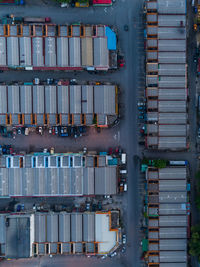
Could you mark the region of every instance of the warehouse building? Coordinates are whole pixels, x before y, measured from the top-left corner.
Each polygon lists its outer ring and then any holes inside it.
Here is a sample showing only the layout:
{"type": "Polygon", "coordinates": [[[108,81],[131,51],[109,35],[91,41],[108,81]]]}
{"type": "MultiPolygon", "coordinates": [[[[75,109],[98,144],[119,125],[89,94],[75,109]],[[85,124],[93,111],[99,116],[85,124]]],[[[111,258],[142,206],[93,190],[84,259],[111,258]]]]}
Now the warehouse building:
{"type": "Polygon", "coordinates": [[[51,25],[43,24],[37,25],[33,24],[29,25],[2,25],[0,27],[0,45],[1,49],[0,56],[0,69],[5,70],[12,69],[39,70],[82,70],[86,69],[91,71],[94,70],[102,70],[106,71],[117,67],[117,59],[116,36],[115,32],[107,26],[103,25],[51,25]]]}
{"type": "Polygon", "coordinates": [[[10,125],[15,126],[51,126],[60,125],[65,126],[69,125],[76,126],[84,125],[89,126],[96,125],[99,127],[106,127],[112,124],[117,119],[118,113],[118,87],[115,85],[20,85],[0,85],[0,125],[6,126],[10,125]]]}
{"type": "Polygon", "coordinates": [[[180,0],[170,1],[164,0],[159,0],[155,1],[146,1],[147,12],[146,47],[146,87],[147,109],[147,130],[146,147],[150,149],[169,150],[184,150],[188,149],[189,143],[188,139],[189,133],[188,119],[187,102],[188,95],[187,82],[186,45],[186,0],[180,0]]]}
{"type": "Polygon", "coordinates": [[[68,255],[77,254],[98,255],[110,253],[118,247],[119,241],[119,213],[116,211],[104,212],[70,213],[64,212],[56,213],[50,212],[30,213],[0,214],[0,231],[1,235],[0,242],[0,257],[13,258],[24,258],[31,257],[35,255],[70,254],[68,255]]]}
{"type": "Polygon", "coordinates": [[[160,169],[153,167],[149,167],[146,172],[147,186],[147,200],[148,222],[148,266],[156,267],[161,266],[172,266],[177,267],[181,266],[187,267],[187,240],[188,236],[189,210],[187,183],[188,175],[187,166],[173,166],[160,169]]]}
{"type": "Polygon", "coordinates": [[[31,196],[40,197],[50,196],[48,197],[67,196],[84,196],[107,195],[113,195],[117,194],[117,165],[109,165],[110,156],[90,155],[67,153],[50,155],[49,153],[35,153],[28,155],[6,155],[0,156],[0,198],[11,197],[27,197],[31,196]]]}

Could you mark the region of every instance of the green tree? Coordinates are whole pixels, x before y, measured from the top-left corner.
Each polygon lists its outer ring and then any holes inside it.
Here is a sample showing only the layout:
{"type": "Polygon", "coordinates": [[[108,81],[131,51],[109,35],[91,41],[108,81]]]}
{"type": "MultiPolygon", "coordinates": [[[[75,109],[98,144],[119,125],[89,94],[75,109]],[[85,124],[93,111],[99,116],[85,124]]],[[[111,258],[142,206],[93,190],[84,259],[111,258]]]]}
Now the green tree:
{"type": "Polygon", "coordinates": [[[167,164],[167,161],[166,160],[158,159],[156,160],[154,160],[154,166],[158,168],[165,168],[167,164]]]}
{"type": "Polygon", "coordinates": [[[192,227],[191,230],[192,235],[189,243],[189,251],[190,255],[195,256],[197,257],[199,262],[200,262],[200,224],[197,225],[192,227]]]}

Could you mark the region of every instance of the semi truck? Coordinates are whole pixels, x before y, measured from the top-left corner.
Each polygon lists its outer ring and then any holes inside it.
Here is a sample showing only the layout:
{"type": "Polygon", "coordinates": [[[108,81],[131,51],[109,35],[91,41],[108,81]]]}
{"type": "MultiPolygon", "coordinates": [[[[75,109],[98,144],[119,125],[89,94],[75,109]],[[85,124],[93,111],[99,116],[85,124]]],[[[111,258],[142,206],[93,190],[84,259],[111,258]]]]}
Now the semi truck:
{"type": "Polygon", "coordinates": [[[0,5],[24,5],[25,3],[25,1],[23,0],[0,0],[0,5]]]}
{"type": "Polygon", "coordinates": [[[44,17],[46,18],[42,17],[24,17],[24,23],[47,23],[51,22],[51,18],[49,17],[44,17]]]}

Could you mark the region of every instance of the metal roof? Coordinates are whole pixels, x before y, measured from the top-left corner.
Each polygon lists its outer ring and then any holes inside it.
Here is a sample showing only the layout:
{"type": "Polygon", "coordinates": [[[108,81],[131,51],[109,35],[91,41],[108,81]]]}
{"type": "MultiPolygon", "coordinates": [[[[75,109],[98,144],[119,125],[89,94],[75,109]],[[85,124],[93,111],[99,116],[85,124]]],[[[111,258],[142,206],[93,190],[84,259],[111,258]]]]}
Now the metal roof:
{"type": "Polygon", "coordinates": [[[165,204],[161,203],[159,206],[159,215],[186,215],[187,209],[186,210],[186,205],[185,203],[171,204],[172,203],[165,204]]]}
{"type": "Polygon", "coordinates": [[[13,86],[8,86],[8,113],[20,113],[19,91],[19,86],[17,86],[11,85],[13,86]]]}
{"type": "Polygon", "coordinates": [[[84,168],[83,171],[83,195],[93,195],[95,194],[94,187],[95,189],[94,182],[94,168],[92,167],[93,168],[87,167],[89,168],[84,168]]]}
{"type": "Polygon", "coordinates": [[[18,37],[7,37],[7,62],[8,66],[17,66],[21,65],[19,63],[19,42],[18,37]]]}
{"type": "Polygon", "coordinates": [[[71,85],[70,88],[70,113],[73,114],[80,114],[81,112],[81,86],[79,85],[71,85]]]}
{"type": "Polygon", "coordinates": [[[45,66],[50,67],[55,67],[57,65],[56,62],[56,42],[54,37],[46,37],[45,40],[45,66]]]}
{"type": "Polygon", "coordinates": [[[82,62],[82,66],[92,66],[94,65],[93,60],[93,39],[89,37],[84,37],[86,38],[81,38],[81,50],[82,62]]]}
{"type": "MultiPolygon", "coordinates": [[[[180,192],[173,190],[176,192],[159,192],[159,203],[186,203],[187,199],[187,194],[186,189],[184,192],[180,192]]],[[[167,191],[167,188],[166,189],[167,191]]]]}
{"type": "Polygon", "coordinates": [[[70,242],[70,214],[63,212],[62,211],[59,215],[59,242],[70,242]]]}
{"type": "Polygon", "coordinates": [[[20,86],[20,107],[21,113],[31,114],[32,112],[32,88],[31,86],[23,85],[24,86],[20,86]]]}
{"type": "Polygon", "coordinates": [[[107,114],[116,114],[115,105],[115,86],[111,85],[102,85],[98,86],[94,86],[94,113],[107,114]]]}
{"type": "Polygon", "coordinates": [[[187,105],[186,101],[158,101],[159,112],[184,112],[182,113],[186,112],[186,109],[187,105]]]}
{"type": "Polygon", "coordinates": [[[52,86],[52,85],[50,86],[45,86],[45,113],[50,114],[56,114],[57,112],[57,101],[56,86],[52,86]]]}
{"type": "Polygon", "coordinates": [[[184,52],[159,52],[158,55],[158,62],[161,63],[176,63],[185,64],[186,62],[186,53],[184,52]]]}
{"type": "Polygon", "coordinates": [[[165,251],[186,251],[187,249],[187,239],[166,239],[162,240],[163,239],[159,240],[159,247],[160,251],[164,250],[165,251]]]}
{"type": "Polygon", "coordinates": [[[29,37],[21,37],[20,39],[19,37],[20,51],[20,65],[25,66],[30,66],[32,65],[31,52],[31,38],[29,37]]]}
{"type": "Polygon", "coordinates": [[[35,216],[35,236],[34,241],[37,242],[46,242],[46,215],[41,213],[36,213],[35,216]]]}
{"type": "Polygon", "coordinates": [[[107,38],[99,37],[93,39],[94,45],[94,66],[97,67],[108,67],[109,65],[109,55],[107,45],[107,38]]]}
{"type": "Polygon", "coordinates": [[[184,39],[185,41],[186,37],[186,29],[183,27],[158,27],[158,39],[184,39]]]}
{"type": "Polygon", "coordinates": [[[168,0],[159,0],[157,1],[158,9],[158,13],[161,14],[186,14],[186,1],[184,0],[174,0],[169,2],[168,0]]]}
{"type": "Polygon", "coordinates": [[[185,27],[186,25],[186,16],[184,15],[172,15],[166,14],[168,15],[158,15],[158,26],[161,27],[167,27],[165,26],[172,27],[181,27],[179,26],[185,27]]]}
{"type": "Polygon", "coordinates": [[[158,90],[158,99],[161,100],[185,100],[186,102],[187,98],[187,89],[174,89],[176,88],[166,89],[163,88],[158,90]]]}
{"type": "Polygon", "coordinates": [[[33,55],[32,53],[33,62],[33,66],[35,66],[39,67],[44,66],[44,59],[43,42],[43,38],[41,37],[33,37],[32,40],[32,47],[33,55]]]}
{"type": "Polygon", "coordinates": [[[75,67],[80,67],[81,65],[81,59],[80,42],[80,37],[73,37],[69,39],[69,56],[70,66],[75,67]]]}
{"type": "Polygon", "coordinates": [[[64,67],[69,66],[69,56],[68,52],[69,46],[68,42],[69,43],[68,39],[70,38],[67,37],[57,37],[57,65],[61,67],[64,67]]]}
{"type": "Polygon", "coordinates": [[[184,113],[159,113],[159,119],[158,119],[160,124],[186,124],[187,122],[187,113],[185,112],[186,113],[182,112],[184,113]]]}
{"type": "Polygon", "coordinates": [[[4,85],[0,85],[0,113],[6,113],[8,112],[7,101],[7,87],[4,85]]]}
{"type": "Polygon", "coordinates": [[[93,86],[89,85],[83,85],[81,90],[83,91],[81,91],[82,101],[81,99],[82,105],[82,112],[83,114],[88,113],[89,113],[93,114],[94,106],[93,108],[94,102],[93,104],[94,94],[94,90],[93,86]]]}
{"type": "Polygon", "coordinates": [[[44,112],[44,86],[38,85],[34,86],[33,87],[33,113],[38,114],[43,114],[44,112]]]}
{"type": "Polygon", "coordinates": [[[186,180],[160,180],[159,183],[159,191],[171,191],[175,192],[180,191],[178,192],[185,191],[186,191],[186,180]]]}
{"type": "Polygon", "coordinates": [[[0,66],[6,66],[6,38],[4,37],[0,37],[0,66]]]}
{"type": "Polygon", "coordinates": [[[159,171],[159,179],[170,179],[168,180],[174,179],[172,180],[177,179],[186,179],[187,176],[186,167],[167,167],[165,168],[157,170],[159,171]]]}
{"type": "Polygon", "coordinates": [[[187,262],[183,263],[159,263],[159,266],[162,267],[187,267],[187,265],[188,267],[187,262]]]}
{"type": "Polygon", "coordinates": [[[187,126],[185,125],[159,125],[159,136],[187,136],[187,126]]]}
{"type": "Polygon", "coordinates": [[[174,150],[181,149],[186,149],[187,147],[187,138],[185,137],[159,137],[159,141],[158,148],[161,149],[172,149],[170,150],[176,149],[174,150]]]}
{"type": "Polygon", "coordinates": [[[160,239],[171,238],[180,238],[182,239],[187,238],[187,227],[160,227],[159,230],[159,235],[160,239]]]}
{"type": "Polygon", "coordinates": [[[185,251],[160,251],[159,256],[160,254],[159,259],[160,257],[160,262],[166,262],[170,263],[170,262],[174,263],[176,262],[180,263],[183,262],[183,263],[187,261],[187,252],[185,251]]]}
{"type": "Polygon", "coordinates": [[[82,214],[78,213],[72,213],[71,216],[71,241],[74,242],[82,242],[83,239],[82,238],[83,225],[81,224],[83,224],[82,219],[82,214]]]}
{"type": "Polygon", "coordinates": [[[5,216],[4,215],[0,215],[0,243],[5,243],[6,241],[6,231],[5,220],[5,216]]]}
{"type": "Polygon", "coordinates": [[[116,172],[116,168],[110,167],[111,168],[102,167],[100,168],[95,168],[95,194],[98,195],[105,195],[116,194],[117,187],[116,172]]]}
{"type": "MultiPolygon", "coordinates": [[[[159,64],[159,70],[158,74],[162,76],[162,75],[165,76],[184,76],[185,78],[186,72],[186,68],[185,64],[159,64]]],[[[176,87],[175,85],[174,87],[176,87]]]]}
{"type": "Polygon", "coordinates": [[[47,242],[58,242],[58,214],[50,213],[48,214],[47,215],[47,242]]]}
{"type": "Polygon", "coordinates": [[[69,87],[67,86],[57,86],[57,94],[58,100],[57,98],[58,102],[57,100],[58,113],[68,114],[69,112],[69,87]]]}
{"type": "MultiPolygon", "coordinates": [[[[169,52],[169,51],[174,52],[185,52],[186,50],[186,40],[158,40],[158,46],[159,54],[159,58],[164,58],[164,55],[166,54],[161,54],[161,51],[165,52],[169,52]]],[[[182,57],[180,56],[184,57],[184,54],[177,53],[178,58],[182,57]]],[[[175,58],[175,54],[171,53],[170,54],[171,60],[173,59],[171,58],[175,58]]]]}
{"type": "Polygon", "coordinates": [[[159,78],[158,85],[160,89],[162,87],[167,88],[186,88],[187,86],[186,78],[186,74],[185,72],[184,76],[159,76],[159,78]]]}
{"type": "Polygon", "coordinates": [[[162,227],[170,226],[171,227],[186,227],[187,225],[187,216],[181,215],[177,216],[160,216],[159,219],[159,226],[162,227]]]}
{"type": "Polygon", "coordinates": [[[83,241],[88,242],[96,241],[95,240],[95,215],[91,213],[84,213],[83,216],[83,241]]]}

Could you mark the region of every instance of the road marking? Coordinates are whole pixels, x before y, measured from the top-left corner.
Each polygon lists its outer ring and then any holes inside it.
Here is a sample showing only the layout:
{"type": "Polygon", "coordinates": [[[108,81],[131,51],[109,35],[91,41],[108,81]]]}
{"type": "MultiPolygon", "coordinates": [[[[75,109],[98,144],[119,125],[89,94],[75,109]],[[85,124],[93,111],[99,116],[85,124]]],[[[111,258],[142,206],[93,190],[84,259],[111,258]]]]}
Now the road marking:
{"type": "Polygon", "coordinates": [[[118,142],[120,142],[120,131],[118,131],[118,142]]]}

